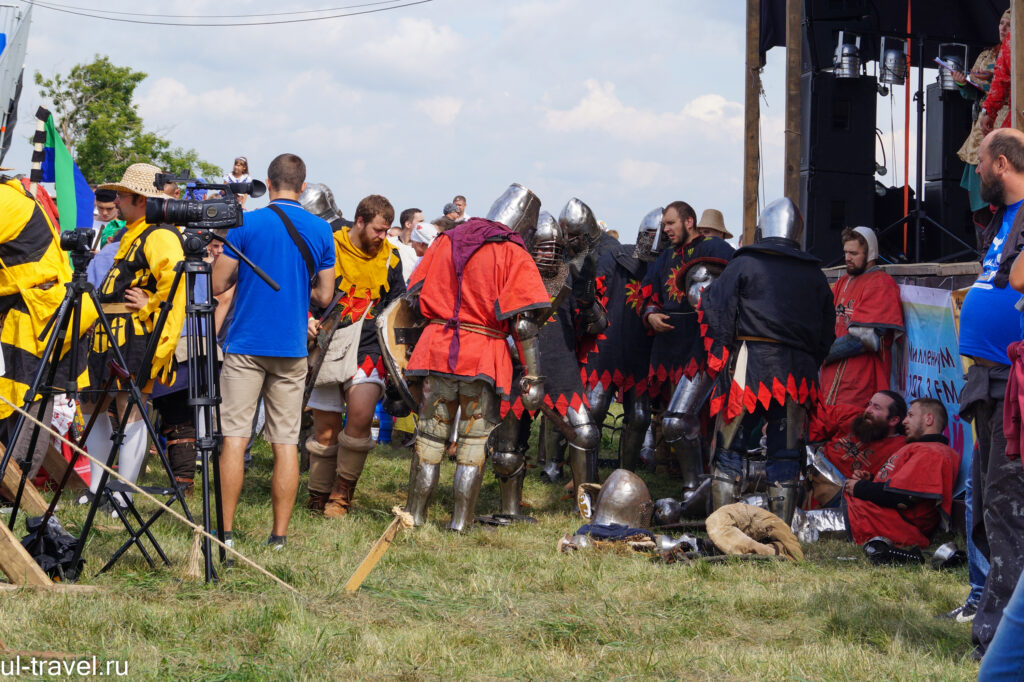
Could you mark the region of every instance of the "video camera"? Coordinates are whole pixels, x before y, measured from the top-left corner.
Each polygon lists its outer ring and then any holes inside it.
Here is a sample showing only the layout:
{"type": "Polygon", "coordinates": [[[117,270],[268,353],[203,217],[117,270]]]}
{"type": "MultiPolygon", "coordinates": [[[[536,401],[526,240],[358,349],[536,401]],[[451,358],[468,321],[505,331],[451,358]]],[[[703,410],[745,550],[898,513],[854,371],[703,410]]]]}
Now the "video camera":
{"type": "Polygon", "coordinates": [[[243,223],[243,210],[237,198],[238,193],[255,197],[262,196],[266,190],[265,184],[259,181],[219,184],[207,183],[199,179],[190,178],[186,170],[179,175],[168,173],[157,173],[153,186],[162,191],[165,184],[174,183],[184,185],[191,190],[203,190],[208,192],[222,192],[220,196],[202,201],[186,199],[147,198],[146,211],[146,221],[151,224],[172,224],[195,230],[208,230],[239,227],[243,223]]]}
{"type": "Polygon", "coordinates": [[[60,248],[65,251],[86,253],[90,252],[96,236],[96,231],[90,228],[88,229],[82,229],[66,230],[60,233],[60,248]]]}

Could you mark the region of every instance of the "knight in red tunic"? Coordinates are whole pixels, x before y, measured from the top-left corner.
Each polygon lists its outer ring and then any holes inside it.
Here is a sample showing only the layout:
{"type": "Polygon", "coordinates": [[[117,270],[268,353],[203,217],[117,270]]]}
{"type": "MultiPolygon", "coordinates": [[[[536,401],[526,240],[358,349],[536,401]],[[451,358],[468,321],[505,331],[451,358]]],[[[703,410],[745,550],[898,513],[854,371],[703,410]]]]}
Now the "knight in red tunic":
{"type": "Polygon", "coordinates": [[[843,493],[851,536],[856,544],[863,544],[876,537],[883,537],[900,546],[929,547],[932,532],[941,525],[948,528],[952,499],[952,487],[959,469],[960,455],[951,448],[942,433],[946,426],[947,414],[942,402],[929,398],[920,398],[911,403],[905,422],[908,443],[890,457],[873,478],[864,477],[848,480],[843,493]]]}
{"type": "MultiPolygon", "coordinates": [[[[540,331],[540,353],[544,398],[539,408],[548,423],[565,437],[568,444],[568,458],[575,488],[584,482],[596,482],[598,449],[600,445],[600,425],[592,418],[581,378],[578,354],[582,339],[592,340],[601,334],[607,326],[607,317],[596,292],[597,243],[602,233],[589,207],[573,198],[562,212],[557,223],[550,214],[542,211],[534,234],[527,236],[526,241],[549,291],[554,297],[552,314],[540,331]]],[[[521,519],[521,493],[525,470],[525,455],[531,422],[536,412],[516,399],[499,427],[492,432],[489,446],[501,496],[501,511],[491,519],[500,523],[521,519]]]]}
{"type": "Polygon", "coordinates": [[[842,235],[847,272],[839,278],[833,289],[836,316],[835,331],[836,339],[821,369],[822,402],[827,406],[839,404],[862,406],[875,392],[890,388],[894,342],[904,333],[904,322],[898,286],[893,278],[877,266],[877,240],[873,230],[865,226],[844,230],[842,235]]]}
{"type": "Polygon", "coordinates": [[[874,476],[888,459],[906,443],[903,424],[907,409],[904,399],[897,392],[881,391],[871,397],[867,404],[848,421],[848,426],[841,431],[827,428],[817,417],[811,422],[809,439],[811,443],[822,442],[819,452],[824,461],[814,459],[808,468],[805,480],[810,493],[804,508],[811,508],[811,499],[820,507],[828,507],[842,493],[842,483],[851,477],[874,476]],[[817,466],[828,468],[828,472],[818,471],[817,466]]]}
{"type": "Polygon", "coordinates": [[[524,187],[514,184],[498,201],[510,209],[499,216],[503,222],[474,218],[438,236],[409,280],[410,292],[418,297],[419,310],[428,322],[414,349],[405,375],[423,377],[423,391],[406,509],[420,525],[426,519],[426,507],[438,481],[439,471],[451,429],[457,428],[456,467],[453,488],[454,505],[449,530],[462,531],[472,523],[483,472],[488,436],[508,407],[513,391],[513,360],[508,337],[513,338],[524,372],[519,387],[524,405],[536,409],[543,395],[537,346],[536,311],[546,310],[551,303],[538,271],[517,230],[535,226],[540,201],[524,187]]]}

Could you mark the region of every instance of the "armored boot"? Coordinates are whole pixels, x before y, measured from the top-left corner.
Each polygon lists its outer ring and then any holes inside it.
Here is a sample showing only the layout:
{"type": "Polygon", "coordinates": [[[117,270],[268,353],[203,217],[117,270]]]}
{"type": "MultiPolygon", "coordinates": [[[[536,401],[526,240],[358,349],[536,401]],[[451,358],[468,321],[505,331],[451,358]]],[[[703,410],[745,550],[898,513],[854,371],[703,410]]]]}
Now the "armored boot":
{"type": "Polygon", "coordinates": [[[552,483],[558,483],[562,477],[566,444],[564,436],[548,418],[542,418],[540,428],[538,450],[543,449],[545,457],[545,465],[542,471],[542,478],[552,483]]]}
{"type": "Polygon", "coordinates": [[[570,445],[568,451],[569,461],[573,479],[573,485],[574,495],[581,483],[588,482],[597,482],[597,460],[596,453],[586,450],[581,449],[574,445],[570,445]]]}
{"type": "Polygon", "coordinates": [[[439,423],[435,420],[424,420],[423,428],[417,437],[414,446],[415,453],[410,466],[410,477],[407,502],[404,510],[412,515],[416,525],[422,525],[426,520],[426,508],[438,482],[441,462],[444,458],[447,441],[447,432],[438,427],[439,423]]]}
{"type": "Polygon", "coordinates": [[[456,468],[453,484],[453,496],[454,500],[452,518],[447,528],[452,531],[461,532],[472,526],[478,496],[483,476],[482,465],[469,465],[459,463],[456,468]]]}
{"type": "Polygon", "coordinates": [[[411,462],[408,498],[404,510],[412,515],[415,525],[422,525],[426,520],[426,508],[438,483],[440,468],[440,462],[424,462],[418,455],[414,455],[411,462]]]}
{"type": "Polygon", "coordinates": [[[641,451],[643,447],[645,434],[647,429],[645,424],[632,422],[628,422],[623,424],[619,439],[619,455],[620,467],[634,472],[641,463],[641,451]]]}
{"type": "Polygon", "coordinates": [[[328,518],[339,518],[345,515],[350,507],[355,487],[363,469],[368,451],[372,449],[376,444],[373,438],[355,438],[343,431],[339,436],[337,451],[336,477],[333,483],[328,501],[324,507],[324,516],[328,518]]]}
{"type": "Polygon", "coordinates": [[[309,455],[309,476],[308,481],[309,497],[307,503],[307,508],[314,513],[322,514],[330,496],[336,474],[337,462],[337,444],[323,445],[311,437],[305,441],[305,448],[309,455]]]}
{"type": "Polygon", "coordinates": [[[522,490],[526,472],[524,454],[516,452],[493,452],[491,456],[493,470],[499,484],[500,498],[500,515],[514,517],[522,515],[522,490]]]}
{"type": "Polygon", "coordinates": [[[684,494],[684,498],[699,487],[701,480],[701,475],[705,473],[700,439],[679,438],[678,440],[668,441],[667,444],[677,463],[681,472],[684,494]]]}
{"type": "Polygon", "coordinates": [[[740,500],[742,483],[741,476],[737,475],[730,476],[716,466],[712,471],[711,478],[711,509],[714,511],[726,505],[735,503],[740,500]]]}
{"type": "Polygon", "coordinates": [[[781,482],[776,481],[767,486],[768,510],[783,520],[787,525],[791,524],[796,507],[799,488],[799,480],[792,480],[781,482]]]}

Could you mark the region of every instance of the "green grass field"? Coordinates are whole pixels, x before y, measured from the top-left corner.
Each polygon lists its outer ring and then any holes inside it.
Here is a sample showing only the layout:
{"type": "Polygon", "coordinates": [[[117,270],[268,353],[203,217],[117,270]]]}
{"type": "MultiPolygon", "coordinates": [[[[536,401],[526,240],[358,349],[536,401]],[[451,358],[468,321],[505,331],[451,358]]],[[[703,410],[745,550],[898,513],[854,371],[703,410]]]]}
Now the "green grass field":
{"type": "MultiPolygon", "coordinates": [[[[403,502],[408,473],[408,452],[381,445],[373,451],[355,497],[356,509],[340,522],[311,517],[304,510],[304,482],[284,553],[262,547],[269,532],[269,449],[262,442],[247,478],[235,531],[237,548],[301,591],[298,599],[248,567],[224,571],[219,585],[181,579],[192,533],[174,520],[159,521],[155,532],[176,566],[151,570],[134,549],[106,575],[93,575],[124,538],[117,521],[104,517],[89,540],[84,584],[100,585],[100,593],[79,595],[3,591],[0,637],[12,650],[48,650],[127,661],[130,679],[495,679],[661,679],[933,680],[975,678],[978,665],[970,661],[970,627],[933,617],[956,606],[965,595],[966,569],[941,574],[928,568],[874,568],[856,546],[834,541],[805,546],[805,563],[731,560],[725,563],[660,564],[645,555],[611,551],[558,554],[556,541],[582,524],[561,491],[529,473],[523,497],[540,523],[499,529],[477,527],[462,536],[446,532],[453,464],[447,464],[426,526],[401,534],[355,596],[343,593],[342,586],[391,519],[390,508],[403,502]]],[[[477,511],[496,511],[497,485],[488,471],[477,511]]],[[[58,517],[74,533],[84,517],[84,508],[62,509],[58,517]]],[[[674,493],[673,480],[649,477],[654,498],[674,493]]]]}

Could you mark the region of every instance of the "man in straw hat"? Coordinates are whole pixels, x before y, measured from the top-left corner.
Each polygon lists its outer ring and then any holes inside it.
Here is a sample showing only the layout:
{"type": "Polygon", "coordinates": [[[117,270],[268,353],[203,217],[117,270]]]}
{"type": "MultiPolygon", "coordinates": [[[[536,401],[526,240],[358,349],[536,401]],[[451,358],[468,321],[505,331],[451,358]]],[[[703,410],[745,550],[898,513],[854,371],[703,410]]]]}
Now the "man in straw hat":
{"type": "Polygon", "coordinates": [[[696,226],[698,232],[702,235],[709,237],[718,237],[724,240],[732,239],[733,235],[728,230],[725,225],[723,214],[718,209],[705,209],[702,213],[699,221],[696,226]]]}
{"type": "MultiPolygon", "coordinates": [[[[127,167],[120,182],[101,184],[98,189],[115,190],[119,217],[125,221],[127,230],[121,240],[111,268],[96,293],[110,324],[112,338],[101,328],[96,328],[88,364],[92,389],[101,388],[110,371],[109,362],[113,360],[112,347],[119,348],[129,371],[139,384],[145,398],[151,392],[154,379],[171,385],[175,369],[174,353],[185,318],[185,288],[179,287],[169,302],[176,264],[184,258],[181,237],[177,228],[171,225],[147,223],[146,204],[148,198],[167,198],[154,182],[161,169],[150,164],[138,163],[127,167]],[[159,334],[149,366],[143,367],[147,348],[153,333],[159,334]],[[164,328],[156,330],[156,323],[163,307],[169,306],[164,328]]],[[[128,417],[118,463],[119,473],[133,483],[141,470],[147,447],[147,431],[136,407],[128,417]]],[[[101,411],[87,439],[87,448],[92,456],[105,461],[111,447],[112,425],[106,414],[108,398],[92,396],[94,402],[82,405],[86,423],[92,414],[101,411]]],[[[96,494],[102,470],[91,462],[91,493],[96,494]]],[[[123,416],[129,398],[126,391],[116,393],[117,413],[123,416]]]]}

